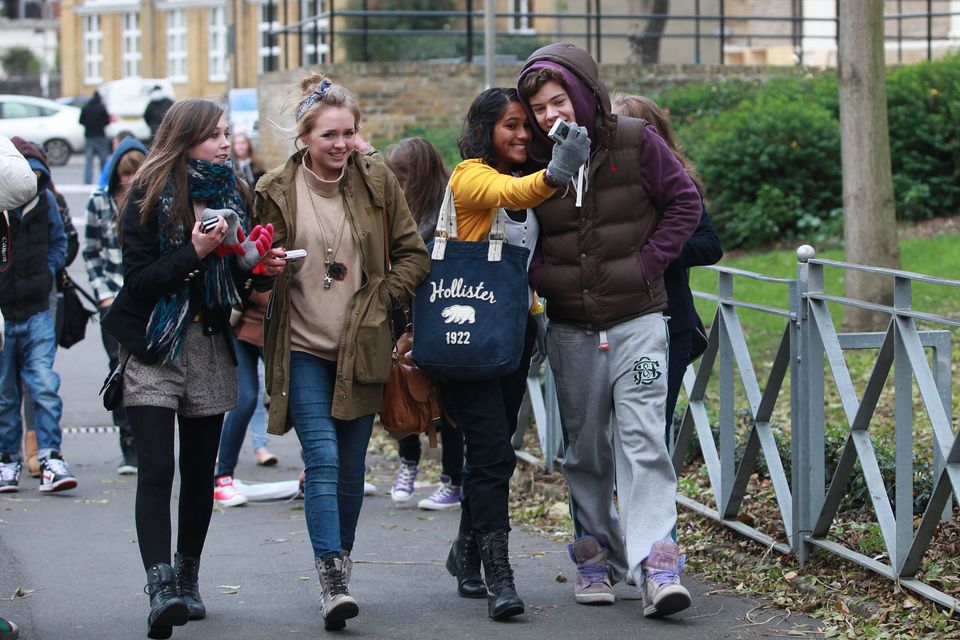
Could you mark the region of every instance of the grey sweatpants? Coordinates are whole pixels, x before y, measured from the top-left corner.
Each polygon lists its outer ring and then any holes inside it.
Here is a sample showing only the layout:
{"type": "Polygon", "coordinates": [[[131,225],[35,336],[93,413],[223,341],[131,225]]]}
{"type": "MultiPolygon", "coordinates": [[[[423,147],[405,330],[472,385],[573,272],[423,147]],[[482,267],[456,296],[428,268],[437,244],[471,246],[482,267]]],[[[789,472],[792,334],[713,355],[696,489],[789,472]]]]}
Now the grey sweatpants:
{"type": "Polygon", "coordinates": [[[590,533],[611,550],[609,561],[615,583],[629,574],[637,584],[642,584],[642,565],[655,541],[669,539],[676,520],[676,478],[662,431],[667,390],[667,324],[661,312],[635,318],[605,331],[608,350],[600,350],[601,333],[552,323],[547,335],[548,357],[555,377],[566,450],[562,468],[569,490],[576,538],[590,533]],[[613,503],[615,486],[620,515],[613,503]]]}

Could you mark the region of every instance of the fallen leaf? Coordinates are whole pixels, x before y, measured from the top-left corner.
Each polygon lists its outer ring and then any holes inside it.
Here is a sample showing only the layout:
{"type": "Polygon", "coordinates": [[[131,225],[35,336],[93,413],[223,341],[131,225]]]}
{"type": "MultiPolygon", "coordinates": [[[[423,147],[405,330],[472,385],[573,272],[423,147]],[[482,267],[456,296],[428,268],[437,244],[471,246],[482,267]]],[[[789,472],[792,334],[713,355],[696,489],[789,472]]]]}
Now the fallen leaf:
{"type": "Polygon", "coordinates": [[[798,574],[794,571],[789,571],[784,574],[783,577],[787,582],[790,582],[796,578],[798,574]]]}
{"type": "Polygon", "coordinates": [[[24,597],[36,591],[36,589],[23,589],[22,587],[18,587],[15,592],[14,595],[15,598],[19,598],[24,597]]]}
{"type": "Polygon", "coordinates": [[[420,520],[426,521],[430,521],[435,520],[435,516],[428,516],[422,515],[417,517],[420,520]]]}
{"type": "Polygon", "coordinates": [[[235,594],[238,593],[242,585],[237,585],[235,586],[231,585],[219,585],[218,588],[221,589],[221,593],[225,595],[235,594]]]}
{"type": "Polygon", "coordinates": [[[556,575],[555,580],[558,583],[564,583],[568,582],[568,579],[565,574],[561,572],[556,575]]]}
{"type": "Polygon", "coordinates": [[[299,576],[299,580],[303,581],[307,581],[311,579],[311,577],[309,576],[299,576]]]}
{"type": "Polygon", "coordinates": [[[110,500],[106,499],[101,499],[99,500],[87,498],[81,498],[74,501],[74,504],[108,504],[110,500]]]}
{"type": "Polygon", "coordinates": [[[397,525],[392,523],[382,523],[381,526],[386,529],[392,529],[397,527],[397,525]]]}

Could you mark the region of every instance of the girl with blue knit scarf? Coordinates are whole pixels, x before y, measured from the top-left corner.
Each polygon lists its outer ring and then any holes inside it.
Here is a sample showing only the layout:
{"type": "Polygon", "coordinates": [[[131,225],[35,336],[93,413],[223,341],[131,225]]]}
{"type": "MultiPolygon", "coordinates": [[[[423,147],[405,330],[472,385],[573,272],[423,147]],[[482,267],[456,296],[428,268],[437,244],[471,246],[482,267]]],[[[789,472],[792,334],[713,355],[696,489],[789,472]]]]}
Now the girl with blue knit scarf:
{"type": "Polygon", "coordinates": [[[229,130],[221,108],[206,99],[174,103],[157,131],[151,151],[138,172],[121,213],[120,230],[125,282],[104,320],[104,326],[120,343],[124,401],[136,443],[139,470],[136,503],[136,526],[151,608],[148,618],[148,638],[169,638],[174,627],[206,616],[198,587],[199,562],[212,512],[214,468],[224,413],[236,406],[236,359],[228,333],[230,308],[247,297],[254,286],[265,291],[283,268],[283,248],[272,249],[272,226],[249,228],[246,187],[237,182],[229,155],[229,130]],[[179,425],[181,487],[175,565],[171,566],[170,504],[175,462],[174,421],[179,425]]]}

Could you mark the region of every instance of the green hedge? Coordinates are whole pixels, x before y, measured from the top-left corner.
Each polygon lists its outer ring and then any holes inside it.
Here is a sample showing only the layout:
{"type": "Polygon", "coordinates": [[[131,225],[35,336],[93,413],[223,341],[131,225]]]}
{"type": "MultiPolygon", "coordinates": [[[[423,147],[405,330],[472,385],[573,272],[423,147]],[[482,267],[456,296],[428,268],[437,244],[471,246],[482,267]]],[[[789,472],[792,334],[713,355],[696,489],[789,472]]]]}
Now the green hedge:
{"type": "MultiPolygon", "coordinates": [[[[732,80],[671,88],[654,97],[667,109],[687,152],[704,176],[709,206],[727,248],[754,247],[775,240],[822,241],[840,234],[842,222],[842,197],[838,95],[836,74],[826,72],[817,74],[775,76],[761,84],[732,80]]],[[[897,217],[903,220],[922,220],[937,215],[951,215],[960,211],[960,56],[956,55],[887,71],[888,112],[897,217]]]]}

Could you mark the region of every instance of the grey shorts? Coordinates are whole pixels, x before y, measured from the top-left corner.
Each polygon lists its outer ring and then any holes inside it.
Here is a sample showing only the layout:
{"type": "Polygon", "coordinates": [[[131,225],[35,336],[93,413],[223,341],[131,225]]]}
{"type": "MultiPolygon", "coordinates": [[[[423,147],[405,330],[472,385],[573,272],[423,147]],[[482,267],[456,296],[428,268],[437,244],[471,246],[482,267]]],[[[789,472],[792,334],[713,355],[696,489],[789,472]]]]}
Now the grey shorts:
{"type": "MultiPolygon", "coordinates": [[[[192,323],[188,329],[180,355],[173,364],[146,364],[134,355],[129,358],[124,373],[123,403],[125,407],[146,406],[170,408],[185,417],[200,417],[221,414],[234,409],[237,404],[237,385],[236,366],[230,353],[225,334],[203,335],[203,323],[192,323]]],[[[126,350],[121,347],[121,363],[127,357],[126,350]]]]}

